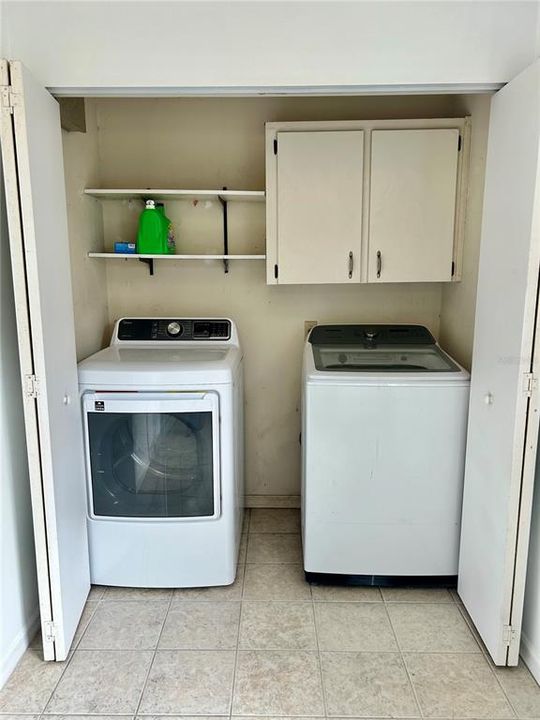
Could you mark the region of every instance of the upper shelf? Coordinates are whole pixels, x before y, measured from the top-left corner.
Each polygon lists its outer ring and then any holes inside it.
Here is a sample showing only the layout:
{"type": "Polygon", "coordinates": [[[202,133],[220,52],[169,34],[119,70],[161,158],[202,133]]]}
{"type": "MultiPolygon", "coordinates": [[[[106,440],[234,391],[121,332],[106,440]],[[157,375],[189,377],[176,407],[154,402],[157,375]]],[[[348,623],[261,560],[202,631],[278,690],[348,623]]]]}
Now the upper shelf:
{"type": "Polygon", "coordinates": [[[171,189],[156,188],[138,189],[91,189],[85,189],[85,194],[102,199],[141,199],[150,198],[158,200],[179,200],[196,201],[218,199],[241,202],[265,202],[265,191],[215,190],[171,189]]]}

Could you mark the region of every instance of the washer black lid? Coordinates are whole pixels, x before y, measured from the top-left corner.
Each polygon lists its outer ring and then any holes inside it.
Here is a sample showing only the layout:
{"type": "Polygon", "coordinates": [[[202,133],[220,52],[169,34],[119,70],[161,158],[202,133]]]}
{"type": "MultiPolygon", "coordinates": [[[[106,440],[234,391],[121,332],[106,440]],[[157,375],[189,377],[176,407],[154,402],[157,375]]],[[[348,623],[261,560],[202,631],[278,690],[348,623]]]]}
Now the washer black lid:
{"type": "Polygon", "coordinates": [[[435,345],[435,340],[426,327],[418,325],[386,325],[382,324],[362,325],[347,324],[349,325],[318,325],[313,328],[308,338],[310,343],[314,345],[341,345],[369,347],[383,347],[419,345],[435,345]]]}

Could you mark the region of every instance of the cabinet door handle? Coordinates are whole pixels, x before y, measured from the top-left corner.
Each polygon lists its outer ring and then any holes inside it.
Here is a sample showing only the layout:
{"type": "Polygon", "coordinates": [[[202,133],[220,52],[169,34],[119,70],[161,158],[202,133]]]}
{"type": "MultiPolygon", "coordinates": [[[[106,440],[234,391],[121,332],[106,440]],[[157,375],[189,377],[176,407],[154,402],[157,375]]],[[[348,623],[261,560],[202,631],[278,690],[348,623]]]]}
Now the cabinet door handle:
{"type": "Polygon", "coordinates": [[[349,252],[348,261],[348,275],[349,279],[351,279],[353,274],[354,262],[353,252],[351,251],[349,252]]]}
{"type": "Polygon", "coordinates": [[[382,256],[381,251],[377,251],[376,257],[377,259],[377,278],[381,278],[382,264],[382,256]]]}

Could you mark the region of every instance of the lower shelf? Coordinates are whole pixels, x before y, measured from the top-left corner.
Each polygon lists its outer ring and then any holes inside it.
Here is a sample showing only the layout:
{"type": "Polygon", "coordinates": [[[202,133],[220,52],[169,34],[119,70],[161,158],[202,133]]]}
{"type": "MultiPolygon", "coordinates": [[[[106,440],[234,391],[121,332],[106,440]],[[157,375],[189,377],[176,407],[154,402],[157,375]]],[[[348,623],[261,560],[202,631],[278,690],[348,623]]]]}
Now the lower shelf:
{"type": "Polygon", "coordinates": [[[154,275],[154,260],[175,261],[186,261],[215,260],[222,261],[225,273],[228,273],[228,265],[230,260],[266,260],[266,254],[255,255],[225,254],[199,254],[195,255],[183,254],[173,254],[169,255],[163,254],[155,254],[109,253],[89,252],[87,256],[91,258],[112,259],[137,260],[147,265],[149,270],[150,275],[154,275]]]}
{"type": "Polygon", "coordinates": [[[116,259],[152,259],[172,261],[199,260],[266,260],[266,254],[253,255],[226,254],[199,254],[195,255],[185,254],[175,254],[171,255],[161,254],[133,254],[88,252],[88,257],[93,258],[116,259]]]}

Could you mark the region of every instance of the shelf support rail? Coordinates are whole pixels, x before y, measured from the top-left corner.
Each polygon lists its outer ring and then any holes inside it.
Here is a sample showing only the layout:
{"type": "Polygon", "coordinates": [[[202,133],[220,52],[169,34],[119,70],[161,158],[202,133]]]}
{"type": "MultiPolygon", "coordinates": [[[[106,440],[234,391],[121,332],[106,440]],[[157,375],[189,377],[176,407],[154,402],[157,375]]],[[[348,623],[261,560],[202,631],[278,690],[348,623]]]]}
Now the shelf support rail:
{"type": "MultiPolygon", "coordinates": [[[[228,206],[227,199],[218,194],[219,200],[222,206],[223,212],[223,239],[224,255],[228,255],[228,206]]],[[[225,258],[223,261],[224,268],[224,272],[227,273],[229,272],[229,261],[225,258]]],[[[224,186],[225,187],[222,188],[225,192],[228,188],[224,186]]]]}

